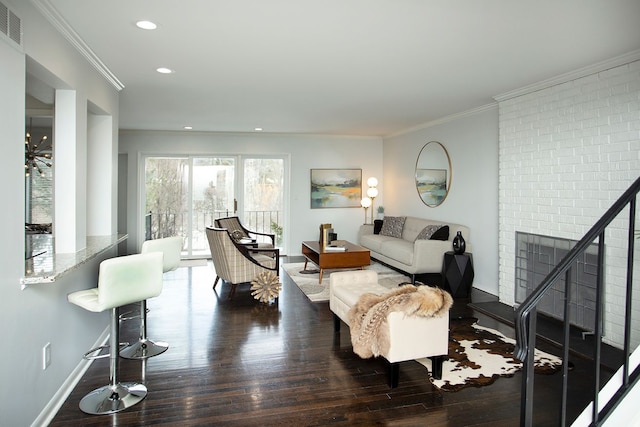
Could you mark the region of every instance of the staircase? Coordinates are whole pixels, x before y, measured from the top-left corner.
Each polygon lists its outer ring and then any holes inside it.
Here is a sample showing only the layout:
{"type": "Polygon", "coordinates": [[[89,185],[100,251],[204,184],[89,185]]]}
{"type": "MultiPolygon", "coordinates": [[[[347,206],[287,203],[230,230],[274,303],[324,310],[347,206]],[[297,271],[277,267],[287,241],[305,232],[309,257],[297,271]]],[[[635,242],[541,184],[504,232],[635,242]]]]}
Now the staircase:
{"type": "Polygon", "coordinates": [[[528,427],[533,425],[534,393],[534,354],[536,338],[537,310],[543,297],[564,279],[563,339],[561,343],[563,355],[562,389],[558,391],[561,402],[557,425],[566,426],[569,421],[567,417],[568,386],[570,365],[569,360],[570,346],[571,292],[571,284],[575,282],[575,275],[572,266],[595,241],[597,245],[597,267],[595,317],[593,328],[593,343],[592,356],[594,361],[593,384],[593,397],[588,414],[580,418],[585,425],[602,426],[637,383],[640,372],[638,351],[632,355],[631,332],[632,321],[640,322],[632,317],[634,254],[636,233],[635,226],[637,195],[640,190],[640,178],[638,178],[585,235],[552,270],[536,289],[531,292],[518,308],[515,315],[516,346],[515,354],[523,363],[521,396],[520,425],[528,427]],[[628,245],[626,261],[626,291],[624,307],[618,307],[624,314],[624,329],[623,362],[619,371],[605,387],[601,383],[601,361],[603,348],[604,296],[605,286],[604,279],[605,259],[604,255],[605,243],[605,231],[618,215],[628,207],[628,245]]]}

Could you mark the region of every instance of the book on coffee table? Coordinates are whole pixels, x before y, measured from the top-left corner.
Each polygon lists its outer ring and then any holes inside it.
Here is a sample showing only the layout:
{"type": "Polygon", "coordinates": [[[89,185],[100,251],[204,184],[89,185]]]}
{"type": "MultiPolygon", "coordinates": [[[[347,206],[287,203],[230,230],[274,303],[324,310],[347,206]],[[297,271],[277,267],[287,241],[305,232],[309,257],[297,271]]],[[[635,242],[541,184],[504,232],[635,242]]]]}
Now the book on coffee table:
{"type": "Polygon", "coordinates": [[[326,251],[333,251],[335,252],[346,251],[346,247],[343,245],[335,244],[331,243],[333,244],[328,245],[323,249],[326,251]]]}

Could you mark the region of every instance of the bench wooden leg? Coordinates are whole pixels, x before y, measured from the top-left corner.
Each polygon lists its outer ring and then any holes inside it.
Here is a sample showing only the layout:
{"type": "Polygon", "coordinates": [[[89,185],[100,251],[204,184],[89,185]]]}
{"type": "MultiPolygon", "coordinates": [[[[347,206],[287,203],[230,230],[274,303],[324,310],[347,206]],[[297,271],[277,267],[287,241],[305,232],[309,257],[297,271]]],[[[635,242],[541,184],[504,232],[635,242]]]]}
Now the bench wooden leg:
{"type": "Polygon", "coordinates": [[[398,386],[399,376],[399,362],[394,362],[396,363],[390,363],[389,366],[389,387],[391,388],[395,388],[398,386]]]}
{"type": "Polygon", "coordinates": [[[434,379],[438,379],[438,380],[442,379],[443,368],[444,356],[440,355],[442,356],[436,356],[430,357],[430,358],[432,362],[432,375],[434,379]]]}

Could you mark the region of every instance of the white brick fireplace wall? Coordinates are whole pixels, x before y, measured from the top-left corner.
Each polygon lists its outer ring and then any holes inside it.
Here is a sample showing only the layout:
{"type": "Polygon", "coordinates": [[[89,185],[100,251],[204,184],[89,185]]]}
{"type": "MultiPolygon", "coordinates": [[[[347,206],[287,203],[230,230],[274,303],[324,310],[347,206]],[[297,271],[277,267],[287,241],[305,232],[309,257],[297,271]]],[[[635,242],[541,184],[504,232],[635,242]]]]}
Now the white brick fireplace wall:
{"type": "MultiPolygon", "coordinates": [[[[528,93],[521,92],[496,97],[499,103],[499,260],[499,295],[502,302],[514,305],[515,231],[579,240],[613,203],[640,175],[640,61],[637,57],[623,65],[618,65],[543,87],[535,87],[528,93]]],[[[626,252],[627,208],[606,233],[606,252],[607,256],[605,310],[605,342],[616,345],[622,344],[626,252]]],[[[640,336],[640,288],[634,302],[635,333],[634,342],[638,344],[640,336]]],[[[640,241],[636,240],[635,284],[640,283],[640,241]]]]}

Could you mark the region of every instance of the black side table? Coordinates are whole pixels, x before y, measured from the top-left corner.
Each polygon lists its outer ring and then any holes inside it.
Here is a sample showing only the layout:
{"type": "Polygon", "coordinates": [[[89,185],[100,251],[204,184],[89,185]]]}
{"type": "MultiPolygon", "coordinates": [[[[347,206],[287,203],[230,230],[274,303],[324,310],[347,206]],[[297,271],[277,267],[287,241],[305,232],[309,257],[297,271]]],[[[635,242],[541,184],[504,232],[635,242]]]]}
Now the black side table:
{"type": "Polygon", "coordinates": [[[454,298],[467,298],[473,281],[474,275],[472,255],[471,253],[456,254],[452,251],[444,253],[443,268],[442,266],[443,287],[449,290],[454,298]]]}

